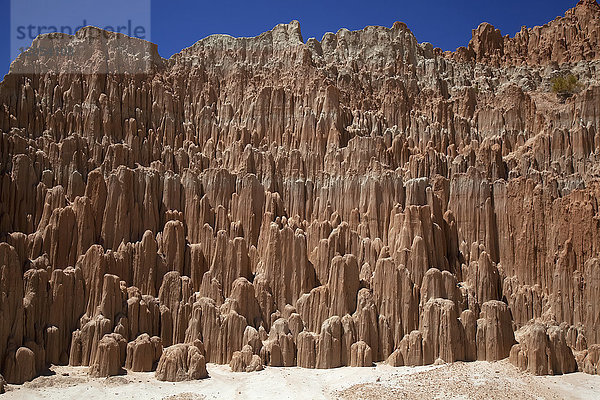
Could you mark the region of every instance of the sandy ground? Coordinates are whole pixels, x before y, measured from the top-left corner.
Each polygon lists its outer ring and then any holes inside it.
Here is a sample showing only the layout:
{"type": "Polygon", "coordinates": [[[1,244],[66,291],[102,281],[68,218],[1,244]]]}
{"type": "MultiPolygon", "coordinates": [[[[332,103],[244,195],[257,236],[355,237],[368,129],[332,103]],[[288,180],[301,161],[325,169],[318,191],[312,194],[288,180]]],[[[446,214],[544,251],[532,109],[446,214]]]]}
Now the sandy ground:
{"type": "Polygon", "coordinates": [[[8,392],[0,396],[0,400],[19,399],[58,399],[97,400],[102,399],[187,400],[210,399],[388,399],[408,398],[429,399],[600,399],[600,377],[579,373],[549,377],[539,377],[519,372],[505,360],[493,363],[483,362],[459,363],[437,366],[394,368],[384,364],[371,368],[352,368],[348,367],[326,370],[317,370],[297,368],[267,368],[263,371],[252,373],[231,373],[228,366],[208,364],[210,378],[199,381],[171,383],[157,381],[152,373],[135,373],[103,379],[89,378],[85,367],[52,367],[53,375],[40,377],[23,385],[9,385],[8,392]]]}

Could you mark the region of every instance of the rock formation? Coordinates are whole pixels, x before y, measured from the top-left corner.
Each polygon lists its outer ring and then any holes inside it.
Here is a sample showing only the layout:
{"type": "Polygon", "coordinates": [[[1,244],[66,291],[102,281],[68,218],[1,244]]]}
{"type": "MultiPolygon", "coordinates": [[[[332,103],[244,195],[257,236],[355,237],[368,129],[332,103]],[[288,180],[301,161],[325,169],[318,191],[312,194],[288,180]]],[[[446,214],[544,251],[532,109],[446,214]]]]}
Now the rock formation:
{"type": "Polygon", "coordinates": [[[510,362],[522,369],[536,375],[561,374],[577,371],[577,366],[576,361],[572,350],[567,344],[564,331],[559,326],[547,326],[539,321],[522,327],[517,333],[519,339],[519,343],[514,345],[510,352],[510,362]]]}
{"type": "Polygon", "coordinates": [[[372,352],[371,348],[363,341],[359,341],[351,344],[351,353],[350,366],[355,367],[368,367],[372,366],[373,361],[372,352]]]}
{"type": "Polygon", "coordinates": [[[126,340],[119,333],[114,333],[110,334],[106,334],[98,343],[98,353],[93,364],[90,365],[90,375],[96,377],[107,377],[117,375],[121,372],[121,367],[124,363],[127,344],[126,340]]]}
{"type": "Polygon", "coordinates": [[[502,359],[508,356],[515,341],[509,309],[505,303],[496,300],[492,300],[483,304],[480,315],[481,318],[477,320],[477,331],[476,336],[477,354],[478,360],[483,360],[492,361],[502,359]]]}
{"type": "Polygon", "coordinates": [[[260,355],[253,354],[253,348],[249,345],[245,345],[241,351],[236,351],[233,355],[230,364],[231,370],[234,372],[253,372],[261,370],[264,368],[260,355]]]}
{"type": "Polygon", "coordinates": [[[162,342],[160,338],[156,336],[152,337],[145,333],[127,344],[127,350],[125,368],[132,371],[139,372],[145,372],[152,371],[154,366],[159,360],[163,352],[162,342]]]}
{"type": "Polygon", "coordinates": [[[509,358],[521,369],[540,374],[599,371],[600,304],[600,6],[593,0],[582,0],[563,17],[508,37],[487,23],[477,27],[469,44],[449,53],[417,40],[405,24],[325,34],[321,40],[303,39],[298,21],[282,24],[253,39],[214,34],[166,60],[149,43],[86,26],[74,35],[41,34],[13,63],[0,88],[0,373],[10,383],[24,383],[54,364],[87,366],[94,377],[156,369],[157,379],[173,381],[205,378],[207,362],[229,364],[234,371],[256,371],[265,365],[328,368],[385,361],[394,366],[509,358]],[[578,87],[560,98],[552,90],[554,78],[575,75],[578,87]],[[40,51],[59,43],[75,50],[69,58],[40,51]]]}
{"type": "Polygon", "coordinates": [[[589,348],[582,352],[581,369],[585,372],[589,374],[596,374],[600,375],[600,345],[595,344],[590,346],[589,348]]]}
{"type": "Polygon", "coordinates": [[[181,381],[202,379],[208,377],[205,358],[203,354],[203,347],[200,341],[200,346],[196,343],[192,344],[175,344],[164,349],[157,366],[155,375],[158,380],[176,382],[181,381]]]}

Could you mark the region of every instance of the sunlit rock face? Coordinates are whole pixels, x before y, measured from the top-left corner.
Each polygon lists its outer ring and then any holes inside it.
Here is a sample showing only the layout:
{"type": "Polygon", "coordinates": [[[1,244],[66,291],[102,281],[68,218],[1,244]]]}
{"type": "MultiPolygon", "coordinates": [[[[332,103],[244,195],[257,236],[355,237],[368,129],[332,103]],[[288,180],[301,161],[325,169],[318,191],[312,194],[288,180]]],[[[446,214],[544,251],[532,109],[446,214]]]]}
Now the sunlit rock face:
{"type": "Polygon", "coordinates": [[[74,51],[70,59],[21,54],[0,86],[0,374],[10,383],[22,383],[42,373],[49,364],[88,365],[93,376],[157,369],[161,380],[181,380],[206,378],[205,362],[230,364],[235,371],[255,371],[267,366],[335,367],[362,366],[385,360],[394,366],[509,358],[522,369],[541,374],[580,370],[599,372],[596,344],[600,341],[600,8],[594,0],[582,0],[575,8],[541,28],[523,29],[510,39],[488,24],[478,26],[469,45],[449,53],[417,41],[405,24],[325,34],[322,40],[303,40],[298,22],[279,25],[255,38],[208,37],[167,60],[160,57],[153,45],[87,27],[72,37],[45,35],[35,40],[34,49],[66,42],[74,51]],[[551,90],[556,77],[576,75],[577,86],[560,97],[551,90]]]}

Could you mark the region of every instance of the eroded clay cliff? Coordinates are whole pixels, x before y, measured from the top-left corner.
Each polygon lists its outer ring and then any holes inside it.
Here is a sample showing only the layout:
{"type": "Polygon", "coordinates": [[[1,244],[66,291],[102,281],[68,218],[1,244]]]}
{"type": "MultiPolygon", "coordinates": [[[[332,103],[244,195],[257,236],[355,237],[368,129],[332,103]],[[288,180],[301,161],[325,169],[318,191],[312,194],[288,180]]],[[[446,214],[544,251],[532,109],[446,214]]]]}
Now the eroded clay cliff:
{"type": "Polygon", "coordinates": [[[594,0],[582,0],[561,19],[507,37],[487,23],[474,30],[470,44],[451,53],[418,42],[405,24],[326,34],[321,40],[303,40],[298,22],[283,24],[255,38],[208,37],[166,60],[148,43],[87,27],[70,37],[54,33],[37,38],[32,49],[67,43],[75,50],[71,58],[21,54],[0,86],[0,374],[10,383],[22,383],[43,372],[51,364],[85,365],[95,377],[153,369],[161,381],[206,378],[206,363],[229,363],[234,371],[256,371],[265,365],[316,368],[364,366],[384,360],[393,365],[424,365],[438,361],[510,359],[522,369],[541,374],[574,371],[599,372],[600,309],[600,8],[594,0]],[[565,100],[551,92],[551,79],[568,74],[578,76],[578,89],[565,100]]]}

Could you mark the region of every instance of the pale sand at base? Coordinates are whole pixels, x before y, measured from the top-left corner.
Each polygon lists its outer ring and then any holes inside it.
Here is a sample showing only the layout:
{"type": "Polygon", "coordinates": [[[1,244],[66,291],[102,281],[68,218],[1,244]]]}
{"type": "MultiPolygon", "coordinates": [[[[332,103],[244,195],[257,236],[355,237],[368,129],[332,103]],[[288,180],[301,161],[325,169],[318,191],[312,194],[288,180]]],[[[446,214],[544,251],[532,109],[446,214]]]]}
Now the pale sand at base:
{"type": "Polygon", "coordinates": [[[88,367],[51,367],[54,375],[39,377],[23,385],[10,385],[6,394],[0,396],[0,400],[25,399],[73,399],[88,400],[111,399],[177,400],[220,399],[393,399],[401,398],[415,399],[596,399],[600,398],[600,377],[581,373],[575,373],[558,376],[535,376],[520,372],[506,360],[496,362],[460,362],[438,366],[410,367],[391,367],[383,363],[371,368],[359,368],[345,367],[323,370],[292,367],[268,367],[263,371],[251,373],[232,373],[227,365],[207,364],[210,379],[172,383],[155,380],[154,373],[135,373],[107,378],[90,378],[87,373],[88,367]]]}

